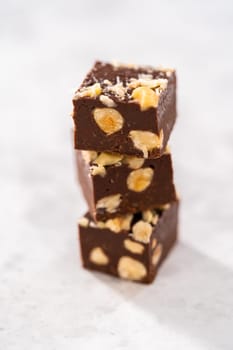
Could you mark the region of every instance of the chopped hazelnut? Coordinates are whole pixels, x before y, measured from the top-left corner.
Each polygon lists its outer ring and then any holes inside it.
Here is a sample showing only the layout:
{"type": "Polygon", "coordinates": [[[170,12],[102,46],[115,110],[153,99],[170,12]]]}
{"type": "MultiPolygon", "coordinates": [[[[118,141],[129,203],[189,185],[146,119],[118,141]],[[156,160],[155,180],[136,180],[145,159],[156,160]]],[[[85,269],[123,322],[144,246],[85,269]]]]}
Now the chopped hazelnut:
{"type": "Polygon", "coordinates": [[[158,244],[152,256],[152,263],[153,265],[157,265],[159,263],[162,253],[162,244],[158,244]]]}
{"type": "Polygon", "coordinates": [[[97,201],[96,207],[97,209],[102,208],[107,209],[105,210],[109,213],[114,213],[119,205],[120,205],[122,199],[121,198],[121,194],[114,194],[116,195],[112,195],[104,197],[97,201]]]}
{"type": "Polygon", "coordinates": [[[130,131],[129,136],[132,140],[135,147],[136,148],[142,151],[145,158],[149,157],[148,156],[148,151],[150,151],[156,148],[157,148],[161,149],[163,145],[163,132],[162,128],[159,135],[158,135],[151,132],[147,131],[134,130],[130,131]]]}
{"type": "Polygon", "coordinates": [[[133,216],[132,214],[128,214],[124,216],[115,217],[117,218],[110,219],[104,222],[101,221],[97,222],[97,227],[102,228],[107,228],[116,233],[118,233],[124,230],[128,230],[127,231],[131,228],[130,227],[133,216]]]}
{"type": "Polygon", "coordinates": [[[139,75],[139,79],[131,79],[131,81],[128,85],[129,88],[133,88],[134,89],[140,86],[145,87],[149,87],[147,88],[153,89],[160,88],[158,89],[164,90],[167,86],[167,79],[152,79],[152,75],[139,75]]]}
{"type": "Polygon", "coordinates": [[[132,237],[137,241],[144,243],[149,243],[152,232],[152,227],[149,223],[142,220],[141,220],[132,226],[132,237]]]}
{"type": "Polygon", "coordinates": [[[80,90],[76,92],[73,99],[76,100],[82,97],[88,97],[95,98],[101,94],[102,90],[102,89],[99,83],[98,83],[93,84],[93,85],[81,88],[80,90]]]}
{"type": "Polygon", "coordinates": [[[155,91],[150,88],[146,86],[139,86],[133,90],[132,95],[133,100],[134,100],[138,103],[139,103],[141,110],[144,111],[152,107],[155,108],[158,106],[159,96],[155,91]]]}
{"type": "Polygon", "coordinates": [[[108,135],[110,135],[120,130],[123,126],[124,120],[121,114],[116,110],[112,108],[95,108],[93,112],[95,122],[96,122],[100,129],[108,135]]]}
{"type": "Polygon", "coordinates": [[[93,248],[90,253],[89,258],[92,263],[99,265],[107,265],[109,263],[109,259],[107,255],[106,255],[101,247],[95,247],[97,248],[93,248]]]}
{"type": "Polygon", "coordinates": [[[145,210],[147,211],[143,211],[142,216],[144,221],[145,221],[154,225],[156,225],[156,224],[158,220],[158,214],[155,212],[151,210],[145,210]]]}
{"type": "Polygon", "coordinates": [[[78,222],[80,226],[84,227],[88,227],[89,223],[89,220],[85,217],[81,217],[83,218],[80,218],[78,222]]]}
{"type": "Polygon", "coordinates": [[[106,174],[106,170],[104,166],[100,165],[92,165],[90,168],[90,172],[92,176],[101,175],[99,176],[104,177],[106,174]]]}
{"type": "Polygon", "coordinates": [[[119,162],[120,162],[123,157],[124,156],[118,153],[113,153],[103,152],[101,153],[100,153],[98,157],[95,159],[94,163],[101,166],[106,166],[115,164],[119,162]]]}
{"type": "Polygon", "coordinates": [[[150,210],[144,210],[142,214],[143,220],[149,223],[151,223],[153,218],[153,212],[150,210]]]}
{"type": "Polygon", "coordinates": [[[105,106],[110,107],[116,107],[116,103],[109,97],[105,95],[100,95],[99,100],[100,98],[100,100],[105,106]]]}
{"type": "Polygon", "coordinates": [[[142,254],[144,250],[144,246],[140,243],[135,242],[129,239],[125,239],[127,240],[124,240],[124,245],[125,249],[129,250],[131,253],[136,254],[142,254]]]}
{"type": "Polygon", "coordinates": [[[145,266],[139,261],[127,256],[122,256],[119,260],[117,269],[118,271],[119,276],[124,279],[135,280],[140,280],[144,278],[147,274],[147,271],[145,266]]]}
{"type": "Polygon", "coordinates": [[[128,165],[129,168],[133,169],[137,169],[141,168],[144,163],[144,158],[140,158],[133,156],[125,156],[123,159],[123,163],[128,165]]]}
{"type": "Polygon", "coordinates": [[[152,181],[153,176],[154,172],[151,168],[142,168],[135,170],[131,171],[127,178],[127,183],[128,189],[129,189],[136,192],[141,192],[148,188],[152,181]]]}

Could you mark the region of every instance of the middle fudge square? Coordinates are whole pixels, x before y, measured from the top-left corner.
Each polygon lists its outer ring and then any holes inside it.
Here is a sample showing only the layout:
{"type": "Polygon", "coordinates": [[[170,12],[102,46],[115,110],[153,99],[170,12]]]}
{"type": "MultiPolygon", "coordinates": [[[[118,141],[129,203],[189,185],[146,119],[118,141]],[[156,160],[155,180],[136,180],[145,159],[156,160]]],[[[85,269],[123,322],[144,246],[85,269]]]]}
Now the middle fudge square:
{"type": "Polygon", "coordinates": [[[76,151],[76,155],[78,174],[83,193],[88,205],[90,213],[95,220],[102,221],[119,216],[162,206],[176,200],[176,193],[173,181],[173,172],[171,155],[168,150],[159,158],[153,159],[147,159],[124,155],[117,153],[112,153],[89,151],[76,151]]]}
{"type": "Polygon", "coordinates": [[[75,133],[74,140],[76,149],[114,152],[148,158],[153,158],[160,157],[164,152],[176,119],[176,74],[174,70],[170,68],[157,68],[97,62],[84,80],[81,86],[76,92],[73,99],[73,117],[75,128],[75,133]]]}

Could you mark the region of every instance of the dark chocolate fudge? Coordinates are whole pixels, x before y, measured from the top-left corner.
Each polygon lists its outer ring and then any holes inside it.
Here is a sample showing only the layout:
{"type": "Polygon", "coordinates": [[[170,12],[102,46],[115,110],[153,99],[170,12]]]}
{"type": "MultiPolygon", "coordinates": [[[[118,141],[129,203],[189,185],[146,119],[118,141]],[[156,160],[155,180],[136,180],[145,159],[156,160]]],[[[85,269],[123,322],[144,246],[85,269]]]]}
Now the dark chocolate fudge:
{"type": "Polygon", "coordinates": [[[117,153],[112,153],[89,151],[76,151],[77,166],[80,183],[91,214],[97,220],[106,220],[127,213],[131,213],[157,207],[176,200],[176,194],[175,187],[173,183],[173,172],[171,156],[168,150],[160,158],[152,159],[139,158],[132,156],[128,156],[117,153]]]}
{"type": "Polygon", "coordinates": [[[145,283],[151,283],[154,279],[160,265],[164,260],[177,239],[178,202],[173,202],[163,209],[155,210],[150,210],[132,215],[128,215],[109,220],[105,223],[95,223],[89,213],[82,218],[79,223],[79,236],[83,266],[88,269],[95,270],[130,280],[145,283]]]}
{"type": "Polygon", "coordinates": [[[170,68],[157,68],[96,62],[94,66],[84,80],[81,86],[76,92],[73,98],[73,117],[75,128],[75,132],[74,141],[76,149],[87,150],[94,150],[100,152],[113,152],[147,158],[154,158],[159,157],[163,154],[176,119],[176,78],[175,71],[170,68]]]}

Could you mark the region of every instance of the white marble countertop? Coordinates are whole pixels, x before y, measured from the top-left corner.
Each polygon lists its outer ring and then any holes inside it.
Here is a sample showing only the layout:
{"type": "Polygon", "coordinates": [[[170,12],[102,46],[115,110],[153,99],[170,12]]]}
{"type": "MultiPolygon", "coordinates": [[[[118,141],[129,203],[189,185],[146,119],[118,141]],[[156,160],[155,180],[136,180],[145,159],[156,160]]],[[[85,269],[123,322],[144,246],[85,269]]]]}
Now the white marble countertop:
{"type": "Polygon", "coordinates": [[[113,349],[146,349],[233,350],[233,185],[233,118],[232,114],[233,74],[232,61],[233,1],[130,1],[63,1],[44,1],[36,2],[24,1],[8,1],[1,5],[0,20],[0,42],[1,46],[0,85],[1,94],[0,165],[0,350],[113,349]],[[95,58],[150,64],[164,63],[178,68],[179,86],[179,117],[171,142],[174,158],[176,181],[182,200],[179,243],[162,267],[154,285],[144,286],[85,271],[80,266],[76,232],[76,219],[85,212],[86,206],[76,182],[71,143],[71,98],[73,89],[77,86],[95,58]]]}

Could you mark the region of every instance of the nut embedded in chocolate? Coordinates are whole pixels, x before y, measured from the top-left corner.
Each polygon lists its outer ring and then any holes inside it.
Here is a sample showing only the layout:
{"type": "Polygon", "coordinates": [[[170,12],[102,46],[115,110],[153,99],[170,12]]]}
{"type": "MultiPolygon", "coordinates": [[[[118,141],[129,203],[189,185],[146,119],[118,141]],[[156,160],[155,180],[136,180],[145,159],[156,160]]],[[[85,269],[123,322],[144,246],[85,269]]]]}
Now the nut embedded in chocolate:
{"type": "Polygon", "coordinates": [[[144,111],[152,107],[158,107],[159,95],[157,95],[155,91],[148,87],[144,86],[140,86],[140,87],[135,88],[132,93],[132,98],[139,103],[141,110],[144,111]]]}
{"type": "Polygon", "coordinates": [[[90,261],[95,264],[100,265],[107,265],[109,263],[109,259],[101,247],[96,247],[92,249],[89,256],[90,261]]]}
{"type": "Polygon", "coordinates": [[[126,249],[135,254],[142,254],[144,250],[144,246],[141,243],[135,242],[129,239],[127,239],[124,241],[124,245],[125,249],[126,249]]]}
{"type": "Polygon", "coordinates": [[[120,278],[138,281],[142,280],[147,274],[147,271],[145,266],[140,262],[139,261],[128,256],[124,256],[119,259],[117,270],[118,268],[118,273],[120,278]]]}
{"type": "Polygon", "coordinates": [[[148,283],[152,282],[156,274],[161,263],[175,243],[177,236],[177,224],[178,202],[173,202],[169,209],[161,210],[153,209],[153,212],[157,212],[158,216],[158,223],[155,225],[146,223],[142,218],[142,213],[136,213],[131,219],[128,229],[124,228],[116,234],[114,231],[106,226],[100,226],[98,220],[96,224],[93,222],[90,213],[86,214],[85,217],[88,221],[88,227],[79,225],[79,233],[82,258],[84,267],[106,273],[126,279],[144,283],[148,283]],[[150,235],[144,236],[143,242],[136,241],[134,236],[132,236],[133,227],[142,221],[146,226],[150,224],[151,230],[150,235]]]}
{"type": "Polygon", "coordinates": [[[147,222],[140,220],[132,227],[132,237],[137,241],[145,243],[149,243],[152,232],[152,225],[147,222]]]}
{"type": "Polygon", "coordinates": [[[101,130],[108,135],[115,133],[120,130],[123,126],[124,120],[121,114],[116,110],[112,108],[95,108],[93,112],[94,119],[96,123],[101,130]]]}
{"type": "Polygon", "coordinates": [[[121,199],[121,194],[113,194],[115,195],[110,195],[102,198],[98,200],[97,205],[96,203],[96,208],[99,209],[107,209],[105,210],[109,213],[113,213],[118,209],[116,208],[120,205],[121,199]]]}
{"type": "Polygon", "coordinates": [[[153,253],[152,258],[152,263],[153,265],[157,265],[158,264],[162,254],[162,249],[163,249],[161,244],[158,244],[156,248],[153,253]]]}
{"type": "Polygon", "coordinates": [[[131,171],[127,178],[127,185],[129,190],[137,192],[141,192],[148,188],[152,182],[153,178],[154,171],[149,167],[145,168],[143,168],[131,171]]]}
{"type": "Polygon", "coordinates": [[[128,156],[120,154],[103,152],[97,153],[86,151],[76,151],[77,159],[77,165],[80,183],[91,213],[95,220],[103,221],[127,213],[133,213],[137,211],[144,211],[154,207],[158,207],[172,201],[176,200],[176,194],[173,182],[173,174],[171,154],[167,153],[159,158],[153,159],[145,159],[128,156]],[[108,196],[116,196],[117,205],[114,205],[114,209],[107,210],[106,197],[111,203],[114,198],[108,196]],[[94,159],[88,162],[86,161],[91,158],[94,159]]]}

